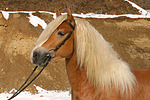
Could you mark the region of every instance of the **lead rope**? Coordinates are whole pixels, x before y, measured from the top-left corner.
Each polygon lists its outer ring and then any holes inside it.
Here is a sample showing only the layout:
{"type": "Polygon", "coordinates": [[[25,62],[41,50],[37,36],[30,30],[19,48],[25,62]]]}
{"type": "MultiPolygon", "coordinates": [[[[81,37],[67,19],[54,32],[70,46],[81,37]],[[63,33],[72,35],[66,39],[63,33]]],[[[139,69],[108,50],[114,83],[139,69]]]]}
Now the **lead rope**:
{"type": "Polygon", "coordinates": [[[38,66],[36,66],[30,75],[26,80],[22,86],[17,90],[18,91],[14,93],[8,100],[11,100],[18,95],[26,88],[37,78],[44,69],[46,66],[44,66],[36,76],[27,84],[26,84],[36,70],[38,66]]]}

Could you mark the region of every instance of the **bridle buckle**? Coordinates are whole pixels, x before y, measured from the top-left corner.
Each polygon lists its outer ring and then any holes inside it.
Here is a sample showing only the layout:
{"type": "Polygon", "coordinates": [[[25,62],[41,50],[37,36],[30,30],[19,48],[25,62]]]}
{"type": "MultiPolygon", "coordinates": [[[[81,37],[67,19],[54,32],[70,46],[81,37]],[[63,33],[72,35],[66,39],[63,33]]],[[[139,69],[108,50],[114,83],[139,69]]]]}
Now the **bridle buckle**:
{"type": "Polygon", "coordinates": [[[54,58],[56,55],[56,50],[54,49],[50,49],[48,50],[51,57],[52,58],[54,58]]]}

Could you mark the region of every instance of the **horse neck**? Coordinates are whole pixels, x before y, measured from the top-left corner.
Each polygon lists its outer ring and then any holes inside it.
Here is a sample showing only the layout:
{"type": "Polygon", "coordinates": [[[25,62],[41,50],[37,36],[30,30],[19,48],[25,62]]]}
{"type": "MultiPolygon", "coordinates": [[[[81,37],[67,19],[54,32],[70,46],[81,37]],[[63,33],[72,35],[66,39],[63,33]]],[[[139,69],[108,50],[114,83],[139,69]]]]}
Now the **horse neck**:
{"type": "Polygon", "coordinates": [[[78,64],[77,66],[77,57],[76,52],[75,50],[71,58],[67,58],[66,61],[66,68],[68,76],[68,78],[72,88],[75,89],[77,89],[79,85],[79,84],[84,83],[88,83],[87,80],[86,74],[84,70],[84,68],[83,66],[81,70],[78,64]]]}

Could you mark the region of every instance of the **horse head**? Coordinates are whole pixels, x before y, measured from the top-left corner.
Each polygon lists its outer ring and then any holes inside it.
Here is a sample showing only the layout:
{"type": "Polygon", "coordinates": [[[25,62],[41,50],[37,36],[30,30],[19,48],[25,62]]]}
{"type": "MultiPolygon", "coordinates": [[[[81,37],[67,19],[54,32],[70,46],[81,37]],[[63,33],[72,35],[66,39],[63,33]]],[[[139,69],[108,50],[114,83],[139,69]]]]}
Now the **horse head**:
{"type": "Polygon", "coordinates": [[[73,54],[74,50],[74,35],[75,21],[73,17],[70,9],[68,9],[67,15],[61,15],[61,14],[57,9],[56,14],[57,18],[50,23],[47,27],[41,34],[37,41],[36,45],[31,54],[31,62],[36,65],[42,67],[46,66],[50,60],[53,60],[61,58],[68,58],[73,54]]]}

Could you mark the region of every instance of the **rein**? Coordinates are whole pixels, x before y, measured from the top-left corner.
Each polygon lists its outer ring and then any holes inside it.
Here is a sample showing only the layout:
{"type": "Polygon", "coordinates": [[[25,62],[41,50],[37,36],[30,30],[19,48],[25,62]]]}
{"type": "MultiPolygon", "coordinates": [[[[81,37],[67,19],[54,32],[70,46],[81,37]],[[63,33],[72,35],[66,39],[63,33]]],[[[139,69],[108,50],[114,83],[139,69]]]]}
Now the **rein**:
{"type": "MultiPolygon", "coordinates": [[[[37,69],[38,67],[39,66],[35,66],[35,67],[29,76],[20,88],[7,100],[11,100],[18,95],[25,89],[38,77],[48,64],[49,63],[47,63],[39,72],[30,82],[28,82],[31,77],[37,69]]],[[[74,26],[69,22],[67,20],[63,21],[66,22],[72,29],[65,39],[54,49],[49,49],[48,51],[54,54],[50,56],[48,56],[48,62],[51,60],[52,57],[53,59],[56,55],[56,51],[63,45],[64,45],[65,42],[69,39],[73,32],[75,28],[75,24],[74,26]]],[[[74,51],[74,33],[73,35],[73,48],[72,55],[74,51]]]]}
{"type": "Polygon", "coordinates": [[[17,96],[18,95],[26,88],[37,78],[44,69],[46,67],[43,67],[37,75],[27,84],[26,84],[36,70],[38,66],[36,66],[30,75],[26,80],[22,86],[17,90],[18,91],[14,93],[8,100],[10,100],[17,96]]]}

